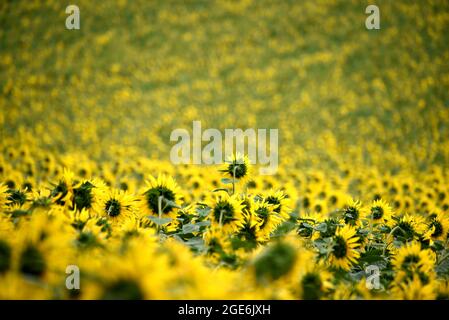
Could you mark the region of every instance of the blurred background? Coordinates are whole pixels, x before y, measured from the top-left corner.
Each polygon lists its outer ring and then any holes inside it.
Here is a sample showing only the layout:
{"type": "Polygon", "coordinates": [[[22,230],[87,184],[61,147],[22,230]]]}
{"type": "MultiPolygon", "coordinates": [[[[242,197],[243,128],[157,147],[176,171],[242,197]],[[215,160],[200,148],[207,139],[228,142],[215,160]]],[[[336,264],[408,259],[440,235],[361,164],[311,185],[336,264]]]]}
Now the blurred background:
{"type": "Polygon", "coordinates": [[[8,152],[16,152],[19,145],[29,149],[25,153],[49,154],[56,159],[68,154],[98,162],[119,158],[123,160],[139,156],[169,161],[170,132],[178,127],[191,130],[192,120],[201,120],[204,128],[278,128],[280,132],[280,166],[339,170],[367,166],[386,173],[425,171],[433,166],[446,167],[449,153],[449,90],[448,42],[449,6],[448,1],[375,1],[380,10],[381,30],[367,30],[365,9],[373,1],[271,1],[267,0],[191,1],[52,1],[43,1],[2,1],[0,5],[0,118],[4,163],[8,162],[8,152]],[[80,8],[81,30],[67,30],[65,8],[74,3],[80,8]]]}

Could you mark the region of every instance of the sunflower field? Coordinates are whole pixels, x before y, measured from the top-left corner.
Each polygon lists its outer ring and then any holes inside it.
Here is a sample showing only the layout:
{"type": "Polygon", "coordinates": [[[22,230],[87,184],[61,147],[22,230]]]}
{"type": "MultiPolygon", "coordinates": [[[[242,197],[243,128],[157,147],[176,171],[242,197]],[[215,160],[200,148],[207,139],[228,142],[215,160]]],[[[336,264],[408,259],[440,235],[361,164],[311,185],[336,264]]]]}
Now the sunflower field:
{"type": "Polygon", "coordinates": [[[445,299],[449,299],[449,3],[445,1],[285,0],[94,1],[25,0],[0,2],[0,299],[445,299]],[[207,128],[275,128],[279,130],[279,167],[275,175],[259,175],[258,164],[250,164],[247,157],[239,154],[220,165],[173,164],[170,160],[170,132],[177,128],[190,128],[197,119],[207,128]],[[367,30],[365,7],[375,3],[380,9],[380,30],[367,30]],[[66,29],[67,5],[76,4],[80,11],[80,30],[66,29]],[[76,289],[67,285],[71,270],[80,271],[76,289]]]}

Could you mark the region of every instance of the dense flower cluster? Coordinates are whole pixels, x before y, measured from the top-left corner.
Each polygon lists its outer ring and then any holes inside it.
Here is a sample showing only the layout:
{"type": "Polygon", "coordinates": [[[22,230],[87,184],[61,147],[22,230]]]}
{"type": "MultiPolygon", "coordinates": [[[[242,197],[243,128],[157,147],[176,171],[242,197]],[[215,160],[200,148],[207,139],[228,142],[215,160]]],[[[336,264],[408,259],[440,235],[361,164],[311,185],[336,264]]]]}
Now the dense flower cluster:
{"type": "Polygon", "coordinates": [[[367,31],[363,24],[366,4],[357,1],[174,1],[77,1],[81,14],[81,30],[67,30],[64,25],[66,2],[51,0],[0,3],[0,235],[0,298],[53,299],[440,299],[449,298],[449,170],[449,75],[447,71],[449,8],[445,1],[380,1],[381,30],[367,31]],[[279,170],[273,176],[261,176],[246,160],[219,165],[174,165],[169,162],[170,132],[177,128],[190,128],[193,120],[200,120],[209,128],[279,128],[279,170]],[[81,278],[79,291],[66,288],[67,266],[78,266],[81,278]]]}

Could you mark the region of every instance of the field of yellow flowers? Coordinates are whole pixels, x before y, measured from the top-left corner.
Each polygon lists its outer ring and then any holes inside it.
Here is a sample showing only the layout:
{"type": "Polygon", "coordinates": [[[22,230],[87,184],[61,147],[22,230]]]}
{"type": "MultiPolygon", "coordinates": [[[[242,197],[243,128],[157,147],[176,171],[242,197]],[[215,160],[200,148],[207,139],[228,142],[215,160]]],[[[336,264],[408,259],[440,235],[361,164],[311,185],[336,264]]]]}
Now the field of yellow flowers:
{"type": "Polygon", "coordinates": [[[81,12],[80,30],[66,30],[65,1],[0,1],[0,299],[449,299],[449,89],[449,3],[445,1],[375,1],[381,12],[381,30],[365,29],[367,1],[324,0],[312,1],[228,0],[206,1],[75,1],[81,12]],[[249,162],[227,162],[222,165],[173,165],[170,161],[170,132],[177,128],[189,128],[196,119],[211,128],[279,128],[279,169],[275,175],[261,176],[249,162]],[[79,270],[79,288],[66,285],[71,270],[79,270]],[[234,178],[236,166],[241,173],[234,178]]]}

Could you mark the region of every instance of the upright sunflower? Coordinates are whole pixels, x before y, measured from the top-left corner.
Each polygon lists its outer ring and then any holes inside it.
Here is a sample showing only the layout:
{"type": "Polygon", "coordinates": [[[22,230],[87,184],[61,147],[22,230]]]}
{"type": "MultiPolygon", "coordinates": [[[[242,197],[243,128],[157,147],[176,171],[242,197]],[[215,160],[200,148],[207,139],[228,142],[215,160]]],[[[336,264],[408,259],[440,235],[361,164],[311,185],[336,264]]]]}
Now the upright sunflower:
{"type": "Polygon", "coordinates": [[[236,182],[242,183],[246,182],[250,178],[252,171],[252,165],[251,165],[248,157],[237,153],[228,158],[224,163],[219,171],[221,171],[225,176],[227,178],[236,180],[236,182]]]}
{"type": "Polygon", "coordinates": [[[146,182],[146,186],[141,194],[139,207],[142,214],[146,216],[158,216],[176,218],[181,198],[181,191],[176,182],[172,177],[164,175],[160,175],[156,178],[151,175],[146,182]]]}
{"type": "Polygon", "coordinates": [[[356,263],[358,258],[360,257],[360,253],[356,250],[360,245],[358,242],[358,237],[356,237],[356,229],[346,224],[343,228],[338,228],[333,238],[333,242],[332,251],[330,254],[330,261],[331,265],[344,270],[348,271],[354,263],[356,263]]]}
{"type": "Polygon", "coordinates": [[[106,218],[114,224],[122,224],[127,220],[133,217],[135,213],[134,208],[135,200],[133,196],[122,190],[112,189],[107,189],[101,196],[99,200],[95,204],[94,208],[95,212],[101,216],[106,218]]]}
{"type": "Polygon", "coordinates": [[[393,211],[389,204],[383,200],[379,199],[373,201],[369,209],[369,216],[371,220],[375,223],[384,223],[389,224],[391,223],[392,215],[393,211]]]}

